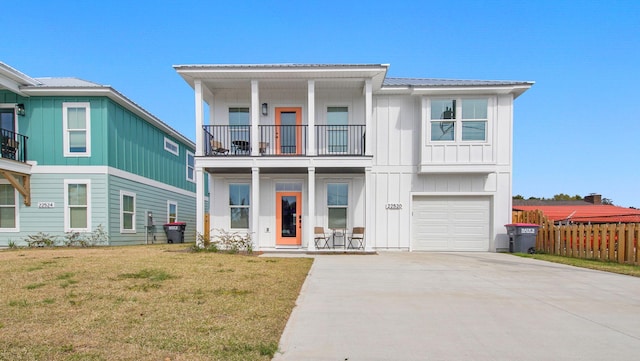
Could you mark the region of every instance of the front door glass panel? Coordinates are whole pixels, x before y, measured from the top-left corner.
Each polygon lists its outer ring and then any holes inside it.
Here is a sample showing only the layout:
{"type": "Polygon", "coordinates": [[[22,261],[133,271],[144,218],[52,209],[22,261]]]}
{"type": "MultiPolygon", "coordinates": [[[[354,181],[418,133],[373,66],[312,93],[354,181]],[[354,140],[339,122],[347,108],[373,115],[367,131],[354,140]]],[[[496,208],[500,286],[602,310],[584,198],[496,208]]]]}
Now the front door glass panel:
{"type": "Polygon", "coordinates": [[[297,218],[298,214],[296,209],[297,197],[295,196],[282,196],[281,199],[282,204],[281,207],[282,211],[281,218],[281,237],[291,237],[295,238],[297,235],[297,218]]]}

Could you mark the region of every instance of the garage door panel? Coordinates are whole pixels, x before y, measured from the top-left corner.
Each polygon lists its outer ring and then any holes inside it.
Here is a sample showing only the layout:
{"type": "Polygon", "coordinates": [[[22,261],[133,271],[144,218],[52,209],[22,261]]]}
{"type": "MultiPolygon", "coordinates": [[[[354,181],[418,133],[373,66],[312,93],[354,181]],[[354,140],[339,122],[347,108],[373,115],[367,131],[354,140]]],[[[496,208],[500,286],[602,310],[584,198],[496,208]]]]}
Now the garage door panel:
{"type": "Polygon", "coordinates": [[[453,196],[443,197],[418,196],[414,198],[412,213],[412,250],[439,251],[487,251],[489,244],[490,222],[490,197],[453,196]]]}

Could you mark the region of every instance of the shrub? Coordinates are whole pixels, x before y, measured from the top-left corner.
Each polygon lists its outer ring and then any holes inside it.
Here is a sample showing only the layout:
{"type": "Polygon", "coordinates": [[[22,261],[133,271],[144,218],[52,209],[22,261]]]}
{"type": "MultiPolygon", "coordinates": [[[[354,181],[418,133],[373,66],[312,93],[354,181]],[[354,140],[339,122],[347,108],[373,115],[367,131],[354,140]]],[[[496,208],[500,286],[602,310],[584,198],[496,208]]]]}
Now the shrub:
{"type": "Polygon", "coordinates": [[[57,241],[57,237],[41,232],[36,233],[38,234],[32,235],[28,235],[25,241],[29,247],[52,247],[56,245],[57,241]]]}
{"type": "Polygon", "coordinates": [[[218,249],[225,251],[229,253],[237,253],[245,250],[248,254],[252,254],[253,250],[253,245],[252,240],[251,233],[247,232],[233,232],[222,229],[218,229],[218,235],[215,236],[215,241],[211,243],[217,246],[218,249]]]}

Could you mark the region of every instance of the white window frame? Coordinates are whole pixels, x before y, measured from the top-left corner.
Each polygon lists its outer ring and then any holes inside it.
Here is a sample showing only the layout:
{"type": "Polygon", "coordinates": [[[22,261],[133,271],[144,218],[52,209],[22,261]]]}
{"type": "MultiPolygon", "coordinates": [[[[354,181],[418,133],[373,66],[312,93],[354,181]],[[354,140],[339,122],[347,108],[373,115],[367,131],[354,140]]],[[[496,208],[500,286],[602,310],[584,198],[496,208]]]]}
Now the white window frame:
{"type": "Polygon", "coordinates": [[[186,163],[186,180],[195,183],[195,154],[187,150],[186,153],[186,159],[185,157],[186,163]],[[192,168],[189,164],[189,157],[193,158],[193,166],[192,168]],[[191,171],[192,177],[189,177],[190,169],[191,171]]]}
{"type": "Polygon", "coordinates": [[[64,228],[65,232],[90,232],[92,228],[91,219],[92,221],[91,183],[91,179],[65,179],[64,182],[64,228]],[[70,210],[68,200],[68,186],[72,184],[85,184],[87,189],[87,224],[86,228],[70,228],[70,210]]]}
{"type": "Polygon", "coordinates": [[[137,213],[136,210],[136,193],[121,190],[120,193],[120,233],[136,233],[136,217],[137,213]],[[123,209],[124,203],[124,196],[128,196],[133,198],[132,226],[132,229],[125,229],[124,226],[124,207],[123,209]]]}
{"type": "Polygon", "coordinates": [[[245,230],[251,228],[251,202],[252,204],[251,195],[251,183],[235,182],[233,183],[229,183],[227,189],[227,199],[231,199],[229,195],[231,186],[238,185],[244,185],[249,187],[248,204],[244,205],[231,205],[229,201],[227,204],[229,211],[229,228],[232,229],[245,230]],[[247,228],[232,228],[231,225],[232,219],[231,221],[232,208],[244,208],[248,209],[248,223],[247,228]]]}
{"type": "MultiPolygon", "coordinates": [[[[19,216],[19,194],[15,188],[14,189],[14,207],[15,227],[13,228],[0,228],[0,233],[14,232],[18,232],[20,231],[19,216]]],[[[1,179],[0,184],[6,184],[10,185],[10,184],[7,180],[1,179]]],[[[1,207],[9,207],[7,206],[0,206],[1,207]]]]}
{"type": "Polygon", "coordinates": [[[177,156],[179,156],[179,144],[166,137],[164,137],[164,150],[165,150],[177,156]],[[174,147],[175,147],[175,149],[171,148],[174,147]]]}
{"type": "Polygon", "coordinates": [[[349,210],[350,198],[351,190],[350,192],[351,187],[349,182],[341,181],[328,181],[326,184],[326,193],[325,200],[327,208],[327,225],[329,229],[330,227],[328,223],[329,221],[329,209],[346,209],[345,215],[346,219],[345,220],[345,229],[348,229],[349,223],[349,210]],[[336,185],[334,184],[346,185],[347,189],[347,201],[346,205],[330,205],[328,200],[329,190],[329,185],[336,185]]]}
{"type": "Polygon", "coordinates": [[[426,111],[426,132],[424,140],[429,144],[435,145],[442,144],[485,144],[490,143],[490,139],[493,111],[494,97],[490,96],[483,96],[478,96],[439,97],[428,98],[428,103],[426,111]],[[462,119],[462,102],[466,100],[479,100],[482,99],[487,99],[487,117],[485,121],[485,140],[463,140],[463,123],[466,121],[481,121],[481,119],[462,119]],[[456,118],[448,120],[454,123],[454,140],[431,140],[432,135],[431,132],[432,122],[436,122],[447,121],[447,119],[432,119],[431,114],[432,102],[440,100],[454,100],[456,104],[455,112],[456,118]]]}
{"type": "Polygon", "coordinates": [[[63,102],[62,106],[63,130],[64,157],[91,157],[91,111],[89,102],[63,102]],[[86,152],[70,152],[70,141],[68,123],[68,108],[85,108],[86,124],[85,130],[86,134],[86,152]]]}
{"type": "Polygon", "coordinates": [[[169,200],[167,202],[167,223],[177,222],[178,220],[178,202],[169,200]],[[171,221],[171,206],[174,205],[175,207],[175,220],[171,221]]]}

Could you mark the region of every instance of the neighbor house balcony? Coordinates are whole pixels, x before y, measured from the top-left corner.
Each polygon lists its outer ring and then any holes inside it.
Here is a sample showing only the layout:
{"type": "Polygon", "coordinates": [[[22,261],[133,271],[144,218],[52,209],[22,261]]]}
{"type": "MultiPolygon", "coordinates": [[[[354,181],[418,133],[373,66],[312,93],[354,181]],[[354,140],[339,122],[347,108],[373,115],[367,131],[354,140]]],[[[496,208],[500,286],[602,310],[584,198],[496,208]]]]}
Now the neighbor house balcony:
{"type": "Polygon", "coordinates": [[[24,163],[27,161],[27,141],[28,137],[6,129],[0,129],[0,155],[2,159],[7,159],[24,163]]]}
{"type": "MultiPolygon", "coordinates": [[[[315,149],[309,149],[308,134],[308,125],[259,125],[258,156],[307,156],[314,155],[323,157],[356,156],[365,156],[365,125],[315,125],[313,135],[315,142],[315,149]]],[[[251,126],[223,125],[207,125],[203,126],[205,136],[205,156],[239,156],[246,157],[252,155],[251,126]]]]}

